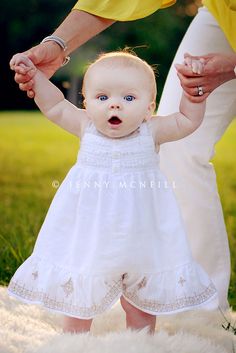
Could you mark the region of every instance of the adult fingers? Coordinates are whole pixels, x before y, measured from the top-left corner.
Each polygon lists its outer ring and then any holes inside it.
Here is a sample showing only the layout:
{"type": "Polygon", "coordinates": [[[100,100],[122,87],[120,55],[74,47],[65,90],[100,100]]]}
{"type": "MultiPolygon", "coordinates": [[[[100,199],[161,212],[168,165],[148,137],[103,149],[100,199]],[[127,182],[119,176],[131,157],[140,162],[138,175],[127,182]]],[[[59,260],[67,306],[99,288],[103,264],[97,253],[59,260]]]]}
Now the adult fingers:
{"type": "Polygon", "coordinates": [[[10,61],[9,63],[11,71],[12,70],[14,70],[14,67],[16,62],[17,54],[13,55],[13,56],[10,61]]]}
{"type": "Polygon", "coordinates": [[[209,95],[212,90],[211,89],[209,85],[203,82],[203,81],[196,78],[194,79],[187,79],[183,76],[180,74],[177,75],[179,76],[181,85],[184,91],[188,93],[189,95],[194,96],[198,96],[199,94],[199,87],[201,87],[201,91],[203,91],[203,95],[202,96],[207,93],[209,95]]]}
{"type": "Polygon", "coordinates": [[[34,84],[33,80],[31,80],[25,83],[20,83],[19,86],[20,90],[25,91],[33,90],[32,89],[34,84]]]}
{"type": "MultiPolygon", "coordinates": [[[[28,58],[29,59],[36,65],[40,63],[46,59],[47,54],[47,50],[45,50],[45,44],[40,43],[40,44],[35,46],[24,52],[24,53],[28,58]]],[[[46,45],[47,46],[48,42],[46,45]]]]}
{"type": "Polygon", "coordinates": [[[28,90],[27,92],[27,96],[30,98],[34,98],[35,94],[33,90],[28,90]]]}
{"type": "MultiPolygon", "coordinates": [[[[193,72],[192,70],[192,64],[191,65],[191,66],[188,66],[179,64],[175,64],[175,67],[178,73],[180,73],[185,76],[188,77],[197,77],[204,76],[193,72]]],[[[191,62],[192,63],[192,60],[191,62]]]]}
{"type": "Polygon", "coordinates": [[[184,59],[194,59],[199,60],[200,58],[200,56],[191,55],[190,53],[184,53],[184,59]]]}
{"type": "Polygon", "coordinates": [[[11,59],[9,63],[11,69],[14,70],[15,66],[20,65],[18,64],[23,63],[27,65],[29,59],[27,57],[27,61],[26,59],[22,53],[18,53],[14,55],[11,59]]]}
{"type": "Polygon", "coordinates": [[[23,64],[21,64],[19,65],[14,67],[15,74],[16,73],[24,75],[28,73],[32,68],[28,67],[23,64]]]}
{"type": "Polygon", "coordinates": [[[189,53],[185,53],[184,56],[184,58],[189,58],[187,57],[194,59],[202,61],[201,60],[207,61],[213,59],[211,58],[215,56],[215,53],[211,53],[200,55],[193,55],[189,53]]]}
{"type": "Polygon", "coordinates": [[[29,71],[25,74],[20,73],[16,72],[14,78],[16,83],[20,84],[21,83],[25,83],[31,80],[34,75],[34,72],[31,70],[29,71]]]}
{"type": "Polygon", "coordinates": [[[191,78],[190,77],[186,77],[180,73],[178,71],[177,76],[179,77],[181,84],[182,88],[183,86],[186,87],[190,88],[194,87],[205,84],[205,80],[200,76],[195,77],[191,78]]]}
{"type": "Polygon", "coordinates": [[[183,87],[184,91],[188,93],[190,95],[196,97],[194,96],[199,96],[199,91],[200,92],[203,92],[203,94],[200,94],[200,96],[202,96],[207,93],[204,87],[202,86],[198,86],[191,88],[187,88],[183,87]]]}
{"type": "Polygon", "coordinates": [[[204,61],[209,58],[212,55],[206,54],[208,55],[200,55],[202,56],[196,55],[192,55],[188,53],[184,53],[184,59],[187,60],[198,60],[202,62],[206,62],[204,61]]]}
{"type": "Polygon", "coordinates": [[[32,63],[30,59],[26,56],[22,54],[18,54],[20,55],[17,55],[15,61],[15,65],[17,65],[21,64],[26,66],[27,67],[32,66],[32,63]]]}
{"type": "Polygon", "coordinates": [[[209,95],[211,93],[205,93],[204,95],[200,96],[195,96],[189,95],[185,90],[185,94],[190,101],[194,103],[200,103],[204,101],[209,95]]]}

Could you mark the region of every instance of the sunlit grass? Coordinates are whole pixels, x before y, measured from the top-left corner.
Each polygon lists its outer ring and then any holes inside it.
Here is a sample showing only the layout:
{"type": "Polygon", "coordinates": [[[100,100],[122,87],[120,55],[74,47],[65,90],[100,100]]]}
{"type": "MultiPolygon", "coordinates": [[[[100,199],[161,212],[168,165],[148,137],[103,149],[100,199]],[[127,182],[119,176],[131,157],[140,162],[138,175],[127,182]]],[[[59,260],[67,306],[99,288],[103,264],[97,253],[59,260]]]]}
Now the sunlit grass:
{"type": "Polygon", "coordinates": [[[0,113],[0,149],[1,153],[0,158],[1,171],[0,176],[0,212],[1,216],[0,239],[0,284],[7,284],[16,269],[31,252],[33,248],[37,234],[45,216],[50,203],[56,191],[54,184],[61,183],[70,167],[75,162],[79,145],[79,140],[74,136],[66,132],[50,122],[39,113],[25,112],[19,113],[0,113]]]}
{"type": "Polygon", "coordinates": [[[235,118],[226,132],[223,137],[217,145],[216,150],[216,154],[213,159],[213,163],[216,169],[218,186],[223,208],[224,212],[224,216],[226,224],[229,240],[231,255],[231,279],[229,295],[230,302],[234,309],[236,308],[236,236],[235,238],[236,232],[236,159],[235,155],[236,147],[236,120],[235,118]]]}

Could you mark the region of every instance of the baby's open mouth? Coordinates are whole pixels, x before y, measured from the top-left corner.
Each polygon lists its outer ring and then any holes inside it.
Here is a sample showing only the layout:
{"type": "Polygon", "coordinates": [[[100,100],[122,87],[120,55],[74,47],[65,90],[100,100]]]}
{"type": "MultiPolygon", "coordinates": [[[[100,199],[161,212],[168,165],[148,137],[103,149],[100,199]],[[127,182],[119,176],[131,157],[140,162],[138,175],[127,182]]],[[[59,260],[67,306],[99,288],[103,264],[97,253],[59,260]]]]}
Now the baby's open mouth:
{"type": "Polygon", "coordinates": [[[122,122],[121,118],[120,120],[117,116],[113,116],[107,121],[110,123],[116,125],[120,124],[122,122]]]}

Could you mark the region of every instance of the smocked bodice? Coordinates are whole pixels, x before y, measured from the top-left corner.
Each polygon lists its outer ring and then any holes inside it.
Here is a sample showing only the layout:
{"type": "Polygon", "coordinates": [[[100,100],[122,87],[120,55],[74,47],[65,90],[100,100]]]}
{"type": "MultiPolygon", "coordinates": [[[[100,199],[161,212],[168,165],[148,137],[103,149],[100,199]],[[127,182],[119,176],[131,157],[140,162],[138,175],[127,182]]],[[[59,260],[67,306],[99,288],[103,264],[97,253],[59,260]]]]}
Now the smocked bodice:
{"type": "Polygon", "coordinates": [[[98,131],[92,123],[89,124],[86,129],[82,140],[77,160],[78,164],[82,167],[95,167],[99,169],[103,169],[110,170],[114,173],[118,173],[124,171],[136,171],[155,170],[159,162],[159,155],[155,150],[155,146],[150,128],[146,122],[143,122],[135,132],[128,136],[121,138],[109,138],[98,131]]]}

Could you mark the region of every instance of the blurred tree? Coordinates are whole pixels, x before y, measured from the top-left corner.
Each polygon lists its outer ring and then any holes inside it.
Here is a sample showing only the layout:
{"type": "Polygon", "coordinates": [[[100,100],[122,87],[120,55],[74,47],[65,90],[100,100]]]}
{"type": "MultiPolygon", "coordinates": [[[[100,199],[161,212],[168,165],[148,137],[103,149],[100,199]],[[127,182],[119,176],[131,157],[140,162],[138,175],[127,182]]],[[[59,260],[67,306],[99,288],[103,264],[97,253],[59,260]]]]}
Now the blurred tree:
{"type": "MultiPolygon", "coordinates": [[[[201,2],[200,0],[178,0],[174,6],[163,10],[158,11],[154,14],[141,20],[126,22],[120,22],[115,24],[104,32],[84,45],[74,53],[70,64],[57,72],[53,79],[59,87],[67,93],[67,97],[74,102],[78,101],[78,93],[84,68],[87,62],[93,60],[96,56],[98,52],[114,50],[128,46],[134,49],[139,56],[146,60],[151,64],[158,65],[159,72],[158,77],[158,98],[160,97],[166,75],[169,67],[179,43],[197,9],[201,2]]],[[[26,7],[18,0],[11,0],[11,2],[2,2],[0,18],[2,54],[0,60],[1,77],[4,84],[4,89],[1,94],[0,109],[24,109],[35,108],[34,102],[28,99],[24,93],[20,92],[13,79],[13,74],[9,69],[8,63],[11,57],[14,53],[23,51],[38,43],[44,37],[52,32],[58,25],[71,9],[75,1],[69,0],[57,0],[55,3],[47,0],[28,0],[26,7]]]]}
{"type": "Polygon", "coordinates": [[[9,59],[17,52],[21,52],[28,49],[39,42],[43,38],[54,30],[70,10],[76,0],[58,0],[54,1],[42,0],[29,0],[25,3],[18,0],[12,0],[10,1],[5,1],[1,3],[0,22],[0,26],[1,30],[0,35],[1,45],[0,70],[2,81],[4,84],[4,89],[2,92],[0,102],[0,109],[26,109],[31,108],[35,109],[35,105],[33,101],[27,98],[25,94],[19,91],[19,90],[13,79],[13,74],[9,68],[9,59]]]}

